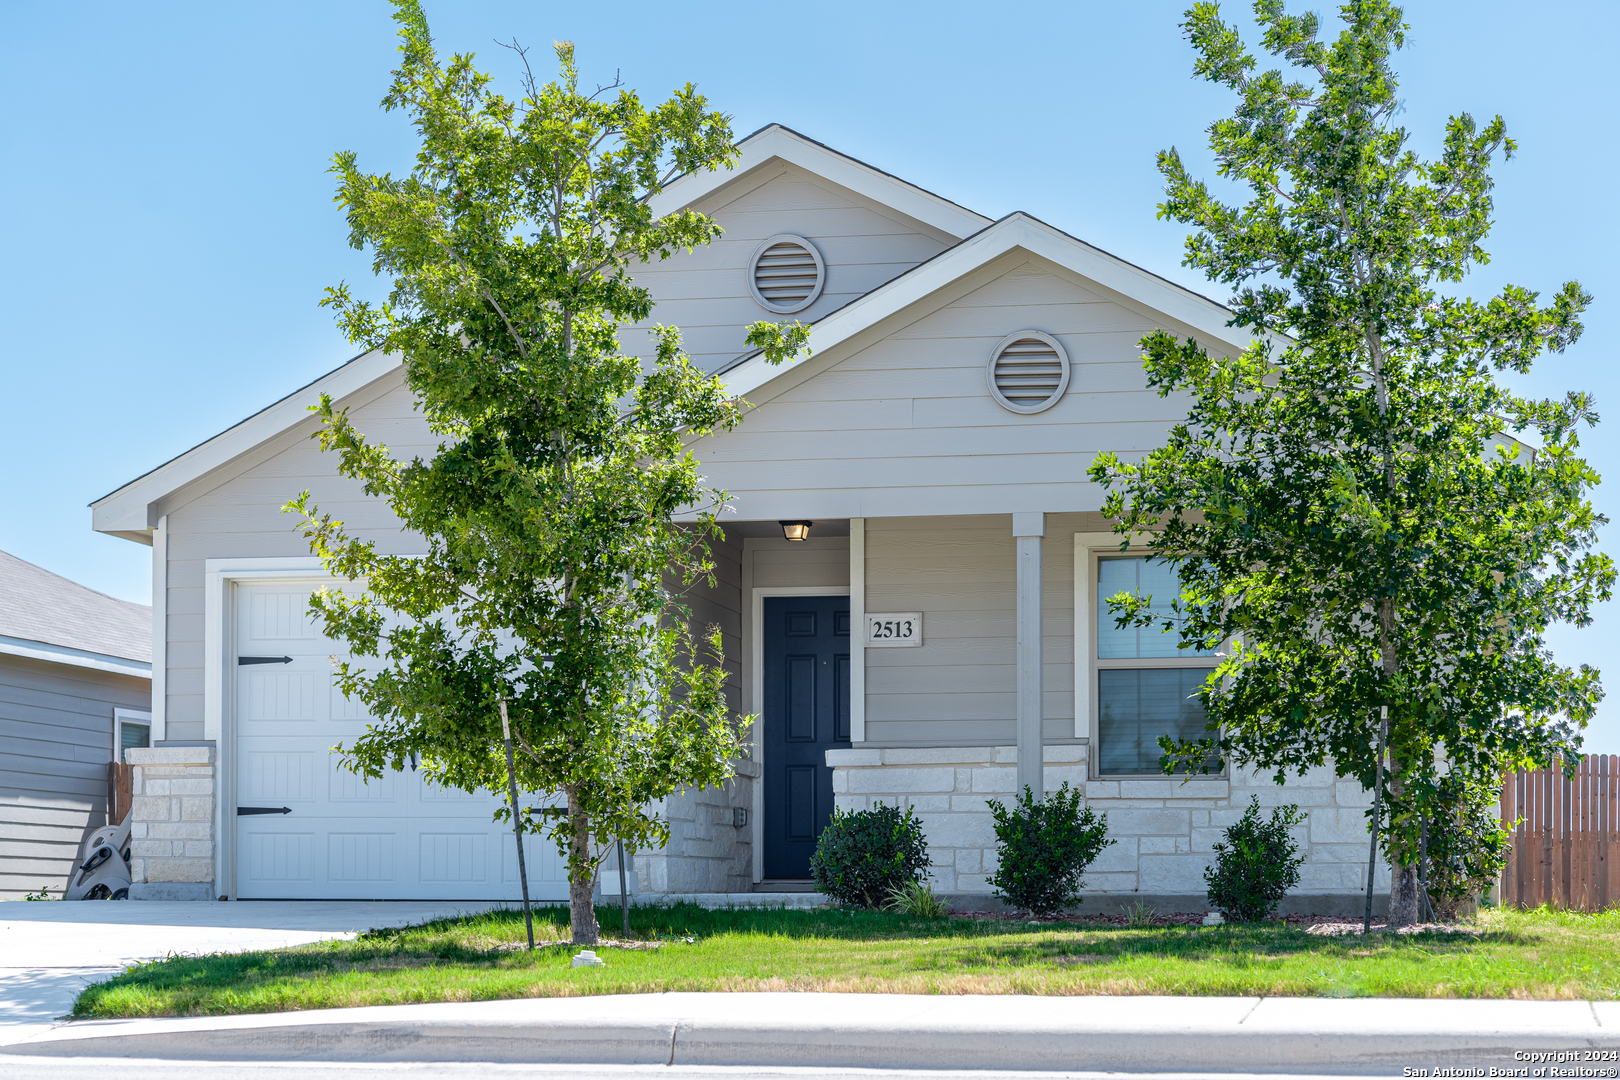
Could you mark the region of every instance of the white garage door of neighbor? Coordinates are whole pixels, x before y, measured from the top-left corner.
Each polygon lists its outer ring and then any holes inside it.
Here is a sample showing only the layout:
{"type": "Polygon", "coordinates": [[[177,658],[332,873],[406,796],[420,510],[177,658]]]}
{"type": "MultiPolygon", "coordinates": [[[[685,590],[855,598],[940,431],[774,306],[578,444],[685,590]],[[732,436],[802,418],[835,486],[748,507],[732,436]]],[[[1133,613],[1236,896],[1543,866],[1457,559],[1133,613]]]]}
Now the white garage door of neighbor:
{"type": "MultiPolygon", "coordinates": [[[[308,599],[320,581],[280,581],[236,585],[235,681],[237,894],[240,898],[516,900],[520,895],[515,846],[511,828],[491,821],[500,798],[487,792],[470,794],[434,784],[411,768],[367,781],[342,768],[334,745],[348,744],[365,731],[368,719],[363,703],[346,699],[336,685],[332,657],[345,655],[340,644],[324,637],[308,614],[308,599]],[[251,813],[286,808],[288,813],[251,813]]],[[[551,840],[529,837],[525,849],[531,897],[541,901],[567,899],[566,870],[551,840]]]]}

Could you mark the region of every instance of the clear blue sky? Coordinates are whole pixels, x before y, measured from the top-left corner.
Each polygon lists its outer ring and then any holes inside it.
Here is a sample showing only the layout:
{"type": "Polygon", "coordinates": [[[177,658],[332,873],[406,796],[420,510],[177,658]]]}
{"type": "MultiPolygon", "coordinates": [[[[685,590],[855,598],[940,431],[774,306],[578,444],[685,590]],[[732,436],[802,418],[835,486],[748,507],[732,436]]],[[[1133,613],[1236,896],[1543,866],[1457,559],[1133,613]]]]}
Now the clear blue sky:
{"type": "MultiPolygon", "coordinates": [[[[338,365],[352,353],[317,302],[323,287],[346,278],[371,292],[367,259],[348,248],[326,168],[333,151],[353,148],[369,170],[407,170],[413,142],[403,118],[377,108],[395,59],[393,27],[383,0],[225,4],[9,3],[3,9],[0,260],[0,548],[115,596],[149,603],[149,548],[91,533],[86,504],[338,365]]],[[[1182,228],[1156,219],[1155,151],[1174,144],[1193,162],[1208,162],[1202,128],[1231,107],[1225,93],[1190,79],[1190,52],[1175,26],[1184,3],[1013,2],[1000,4],[829,2],[802,4],[623,2],[608,4],[426,0],[442,51],[471,50],[510,85],[514,59],[493,40],[517,38],[546,61],[551,40],[572,38],[588,78],[609,82],[616,70],[651,99],[690,79],[745,132],[778,121],[995,218],[1020,208],[1146,268],[1220,296],[1180,264],[1182,228]]],[[[1506,3],[1495,0],[1413,0],[1410,45],[1397,60],[1417,147],[1432,151],[1449,113],[1504,114],[1521,156],[1500,168],[1492,262],[1465,285],[1481,296],[1510,281],[1546,292],[1575,277],[1598,298],[1583,341],[1521,383],[1541,395],[1581,386],[1612,406],[1620,313],[1613,197],[1620,5],[1609,2],[1506,3]]],[[[1589,750],[1620,753],[1620,665],[1611,665],[1620,617],[1612,604],[1591,628],[1556,632],[1558,658],[1607,667],[1612,697],[1589,734],[1589,750]]],[[[1611,517],[1620,509],[1620,415],[1585,438],[1590,458],[1610,480],[1597,499],[1611,517]]]]}

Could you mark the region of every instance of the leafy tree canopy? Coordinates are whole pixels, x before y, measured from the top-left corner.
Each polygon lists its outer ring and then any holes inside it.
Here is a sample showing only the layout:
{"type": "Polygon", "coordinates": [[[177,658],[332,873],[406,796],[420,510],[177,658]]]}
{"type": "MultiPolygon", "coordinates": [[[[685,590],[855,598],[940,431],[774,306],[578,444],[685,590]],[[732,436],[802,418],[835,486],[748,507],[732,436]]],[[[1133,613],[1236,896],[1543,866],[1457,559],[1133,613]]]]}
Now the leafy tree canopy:
{"type": "MultiPolygon", "coordinates": [[[[650,360],[625,351],[621,328],[649,318],[654,304],[631,270],[716,238],[719,226],[692,209],[655,218],[649,200],[677,174],[729,167],[737,158],[729,121],[689,85],[651,108],[620,85],[584,90],[570,43],[557,44],[558,78],[542,86],[527,67],[521,99],[502,97],[466,54],[441,64],[417,0],[394,0],[403,56],[383,104],[410,116],[421,140],[414,168],[405,176],[363,173],[353,153],[338,153],[333,167],[353,247],[373,252],[375,271],[393,282],[386,302],[372,305],[338,285],[326,297],[351,341],[401,356],[406,381],[440,446],[430,459],[399,460],[323,399],[319,442],[426,546],[425,556],[386,555],[316,506],[307,492],[287,508],[303,515],[305,535],[330,572],[359,586],[322,591],[312,601],[330,636],[346,640],[357,659],[341,666],[342,691],[365,701],[377,720],[346,751],[354,769],[370,777],[415,761],[448,786],[506,790],[499,704],[508,705],[522,790],[564,795],[567,816],[550,829],[569,864],[575,940],[598,939],[590,902],[597,866],[614,837],[639,850],[668,840],[656,801],[682,787],[719,785],[729,779],[746,720],[729,716],[717,630],[699,645],[688,634],[679,591],[712,573],[707,544],[725,493],[705,487],[686,441],[739,422],[739,403],[685,357],[676,328],[657,328],[650,360]]],[[[805,328],[757,323],[749,339],[779,363],[802,345],[805,328]]]]}
{"type": "MultiPolygon", "coordinates": [[[[1213,3],[1196,3],[1184,16],[1198,75],[1233,92],[1237,109],[1207,129],[1220,178],[1248,191],[1244,202],[1225,202],[1170,149],[1158,156],[1167,191],[1159,216],[1193,226],[1184,261],[1233,289],[1231,323],[1252,335],[1252,345],[1234,357],[1159,330],[1142,340],[1150,385],[1189,404],[1163,447],[1136,460],[1102,453],[1090,474],[1111,489],[1105,507],[1123,533],[1150,532],[1152,551],[1178,565],[1183,583],[1174,621],[1185,644],[1227,651],[1202,693],[1210,735],[1166,747],[1165,765],[1223,760],[1285,773],[1328,764],[1372,789],[1380,775],[1380,710],[1388,708],[1389,812],[1382,838],[1397,867],[1391,919],[1409,922],[1417,909],[1412,876],[1423,815],[1438,811],[1445,772],[1483,778],[1575,748],[1602,692],[1597,670],[1558,665],[1544,639],[1552,622],[1588,623],[1592,605],[1610,597],[1615,568],[1594,546],[1603,519],[1587,497],[1600,478],[1579,454],[1578,430],[1599,419],[1589,394],[1532,401],[1497,380],[1575,342],[1590,297],[1572,281],[1545,302],[1531,289],[1510,285],[1483,302],[1447,290],[1486,261],[1494,158],[1514,153],[1500,116],[1482,125],[1467,113],[1449,119],[1438,158],[1426,160],[1410,147],[1391,61],[1408,32],[1401,10],[1384,0],[1356,0],[1339,8],[1343,32],[1321,41],[1317,15],[1287,15],[1281,0],[1256,0],[1264,50],[1282,64],[1265,72],[1213,3]]],[[[1144,597],[1114,598],[1121,622],[1149,623],[1144,597]]]]}

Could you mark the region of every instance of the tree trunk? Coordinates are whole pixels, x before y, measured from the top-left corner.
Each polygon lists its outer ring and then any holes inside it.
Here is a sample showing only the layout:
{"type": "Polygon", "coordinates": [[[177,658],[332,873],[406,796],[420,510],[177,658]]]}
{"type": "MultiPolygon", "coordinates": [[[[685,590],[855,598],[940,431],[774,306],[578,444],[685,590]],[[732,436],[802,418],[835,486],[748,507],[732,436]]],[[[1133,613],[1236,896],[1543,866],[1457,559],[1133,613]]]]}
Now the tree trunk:
{"type": "MultiPolygon", "coordinates": [[[[1385,847],[1392,860],[1392,881],[1389,910],[1386,924],[1390,929],[1410,925],[1418,921],[1418,896],[1415,867],[1401,862],[1402,854],[1390,840],[1391,830],[1384,824],[1385,847]]],[[[1393,598],[1384,598],[1380,603],[1380,648],[1383,672],[1392,681],[1400,670],[1399,655],[1396,646],[1396,622],[1393,598]]],[[[1389,765],[1389,778],[1386,789],[1392,801],[1404,791],[1401,779],[1403,768],[1392,753],[1389,765]]]]}
{"type": "MultiPolygon", "coordinates": [[[[1420,919],[1416,864],[1403,861],[1407,853],[1400,850],[1393,842],[1386,847],[1391,857],[1392,878],[1389,911],[1386,925],[1392,929],[1417,923],[1420,919]]],[[[1390,762],[1391,775],[1389,790],[1396,798],[1405,790],[1401,780],[1402,763],[1393,756],[1390,762]]]]}
{"type": "Polygon", "coordinates": [[[593,903],[594,896],[595,866],[590,850],[589,819],[578,802],[576,789],[565,788],[570,833],[569,884],[571,931],[573,945],[595,945],[599,943],[600,935],[593,903]]]}
{"type": "Polygon", "coordinates": [[[1389,914],[1387,926],[1391,928],[1412,925],[1419,921],[1419,898],[1416,868],[1412,866],[1392,865],[1392,879],[1389,914]]]}

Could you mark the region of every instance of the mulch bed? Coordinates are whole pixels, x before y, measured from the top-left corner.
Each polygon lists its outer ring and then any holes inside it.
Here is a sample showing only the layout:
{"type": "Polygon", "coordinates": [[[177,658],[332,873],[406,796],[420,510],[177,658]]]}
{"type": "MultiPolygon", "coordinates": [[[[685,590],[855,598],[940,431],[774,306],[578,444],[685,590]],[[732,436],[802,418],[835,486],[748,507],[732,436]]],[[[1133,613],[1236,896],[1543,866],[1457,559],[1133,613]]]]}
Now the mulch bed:
{"type": "MultiPolygon", "coordinates": [[[[602,938],[592,949],[613,948],[631,950],[648,950],[661,948],[666,942],[659,940],[630,940],[602,938]]],[[[522,941],[501,943],[493,947],[492,951],[502,952],[511,951],[526,951],[528,947],[527,940],[522,941]]],[[[534,946],[536,950],[561,945],[572,946],[572,939],[536,939],[534,946]]]]}
{"type": "MultiPolygon", "coordinates": [[[[1126,927],[1131,924],[1124,914],[1059,914],[1039,917],[1004,911],[957,911],[950,914],[953,918],[1026,924],[1057,925],[1080,925],[1126,927]]],[[[1359,917],[1306,914],[1287,914],[1267,921],[1284,923],[1315,935],[1330,936],[1362,933],[1363,920],[1359,917]]],[[[1471,926],[1437,923],[1421,923],[1398,928],[1394,932],[1398,934],[1441,933],[1480,935],[1483,931],[1471,926]]],[[[1154,913],[1149,921],[1152,926],[1198,926],[1203,924],[1207,911],[1154,913]]],[[[1374,920],[1371,933],[1383,933],[1389,930],[1382,920],[1374,920]]]]}

